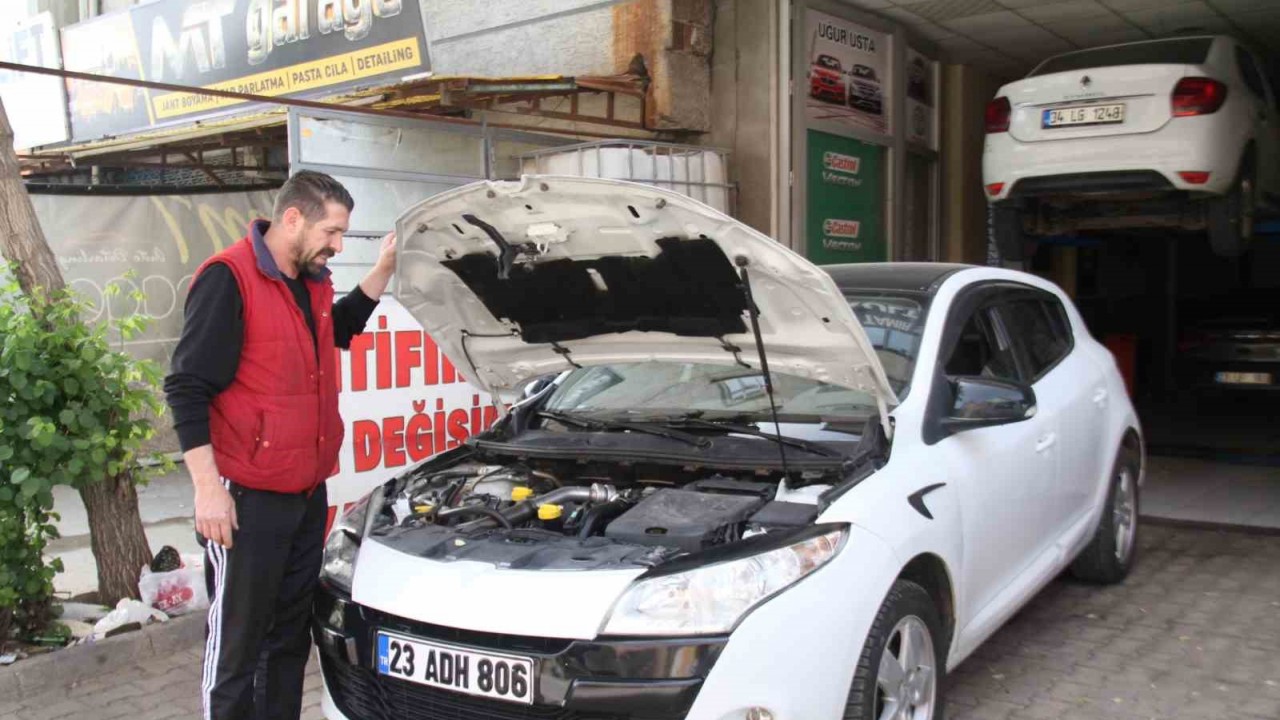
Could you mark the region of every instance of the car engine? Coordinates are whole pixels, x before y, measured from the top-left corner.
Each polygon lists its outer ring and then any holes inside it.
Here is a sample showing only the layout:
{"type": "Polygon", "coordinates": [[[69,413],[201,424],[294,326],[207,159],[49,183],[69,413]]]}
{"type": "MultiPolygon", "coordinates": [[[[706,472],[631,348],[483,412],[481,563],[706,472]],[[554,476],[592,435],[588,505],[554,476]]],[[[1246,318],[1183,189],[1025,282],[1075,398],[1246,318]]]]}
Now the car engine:
{"type": "Polygon", "coordinates": [[[565,568],[594,569],[621,566],[648,566],[762,533],[812,524],[818,513],[816,495],[836,480],[817,473],[800,489],[788,489],[780,473],[723,474],[712,469],[692,470],[677,467],[547,461],[539,465],[519,464],[491,465],[471,462],[432,472],[419,471],[390,482],[384,489],[369,533],[407,553],[443,560],[474,560],[527,569],[565,568]]]}

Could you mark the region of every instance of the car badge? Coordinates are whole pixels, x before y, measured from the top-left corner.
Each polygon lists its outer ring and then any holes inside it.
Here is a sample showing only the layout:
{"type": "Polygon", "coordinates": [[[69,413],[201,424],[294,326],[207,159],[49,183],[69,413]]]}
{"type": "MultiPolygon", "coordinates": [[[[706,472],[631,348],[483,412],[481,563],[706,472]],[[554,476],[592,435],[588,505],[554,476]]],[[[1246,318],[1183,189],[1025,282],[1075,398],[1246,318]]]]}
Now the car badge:
{"type": "Polygon", "coordinates": [[[1090,86],[1092,82],[1091,78],[1087,75],[1082,77],[1080,82],[1082,86],[1086,88],[1090,86]]]}

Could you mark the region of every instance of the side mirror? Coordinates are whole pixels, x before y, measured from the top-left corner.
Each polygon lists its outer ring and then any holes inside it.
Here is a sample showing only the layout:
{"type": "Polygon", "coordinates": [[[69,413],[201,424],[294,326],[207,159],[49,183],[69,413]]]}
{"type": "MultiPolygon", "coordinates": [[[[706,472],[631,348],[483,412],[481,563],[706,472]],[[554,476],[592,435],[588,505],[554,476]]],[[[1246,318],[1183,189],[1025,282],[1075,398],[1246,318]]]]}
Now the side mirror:
{"type": "Polygon", "coordinates": [[[948,378],[952,393],[952,405],[947,415],[940,424],[950,434],[973,429],[996,426],[1018,422],[1034,416],[1036,409],[1036,400],[1033,388],[1020,383],[981,377],[963,376],[948,378]]]}

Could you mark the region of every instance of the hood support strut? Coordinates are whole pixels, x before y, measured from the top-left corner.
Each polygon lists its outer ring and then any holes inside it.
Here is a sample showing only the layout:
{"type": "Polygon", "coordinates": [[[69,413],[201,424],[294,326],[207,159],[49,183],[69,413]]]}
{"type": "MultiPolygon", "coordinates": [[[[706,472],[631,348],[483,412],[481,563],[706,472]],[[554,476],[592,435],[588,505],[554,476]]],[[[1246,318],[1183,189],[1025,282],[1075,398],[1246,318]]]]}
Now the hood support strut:
{"type": "Polygon", "coordinates": [[[747,267],[750,261],[745,255],[740,255],[735,258],[735,263],[739,268],[743,291],[745,295],[748,312],[761,365],[761,369],[770,405],[784,479],[789,476],[785,447],[785,443],[782,438],[776,405],[772,380],[767,361],[766,353],[758,320],[759,312],[754,300],[747,267]]]}

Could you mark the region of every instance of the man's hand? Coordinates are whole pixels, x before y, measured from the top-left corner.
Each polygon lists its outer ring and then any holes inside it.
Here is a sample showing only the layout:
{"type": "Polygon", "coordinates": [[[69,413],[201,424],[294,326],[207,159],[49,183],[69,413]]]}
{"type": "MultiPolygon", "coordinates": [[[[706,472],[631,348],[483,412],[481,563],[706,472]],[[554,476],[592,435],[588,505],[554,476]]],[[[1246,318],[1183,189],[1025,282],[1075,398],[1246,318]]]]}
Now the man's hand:
{"type": "Polygon", "coordinates": [[[382,295],[395,271],[396,261],[396,236],[394,230],[386,235],[382,239],[378,258],[374,266],[359,284],[362,291],[367,297],[376,300],[382,295]]]}
{"type": "Polygon", "coordinates": [[[229,492],[218,478],[211,480],[195,480],[195,518],[197,531],[208,540],[229,549],[233,544],[233,532],[239,528],[234,501],[229,492]]]}
{"type": "Polygon", "coordinates": [[[233,547],[233,531],[239,529],[234,500],[224,485],[217,469],[211,445],[205,445],[184,452],[184,461],[192,477],[195,493],[195,522],[197,532],[208,540],[227,548],[233,547]]]}

